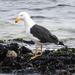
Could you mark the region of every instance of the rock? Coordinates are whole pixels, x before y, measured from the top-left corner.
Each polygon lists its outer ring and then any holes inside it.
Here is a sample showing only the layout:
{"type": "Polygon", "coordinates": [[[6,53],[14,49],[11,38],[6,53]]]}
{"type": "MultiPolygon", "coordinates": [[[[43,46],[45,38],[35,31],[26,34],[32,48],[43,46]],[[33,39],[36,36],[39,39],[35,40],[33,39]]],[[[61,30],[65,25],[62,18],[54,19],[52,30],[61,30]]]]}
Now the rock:
{"type": "Polygon", "coordinates": [[[4,43],[4,40],[0,40],[0,43],[4,43]]]}
{"type": "Polygon", "coordinates": [[[10,51],[12,50],[8,50],[6,55],[7,57],[11,57],[16,58],[17,56],[17,54],[14,50],[10,51]]]}
{"type": "Polygon", "coordinates": [[[32,40],[30,41],[23,40],[22,38],[16,38],[18,39],[14,39],[12,40],[23,42],[29,44],[35,44],[32,40]]]}
{"type": "MultiPolygon", "coordinates": [[[[37,73],[35,74],[41,73],[38,75],[42,75],[40,74],[45,75],[70,75],[75,74],[75,48],[70,48],[66,47],[59,49],[56,51],[52,50],[54,51],[46,50],[44,51],[42,56],[36,58],[32,60],[29,59],[34,55],[32,55],[33,53],[32,51],[24,46],[21,45],[21,46],[17,43],[13,43],[5,44],[4,46],[3,42],[1,45],[0,43],[0,73],[14,73],[12,72],[16,73],[17,71],[17,74],[22,73],[27,74],[27,73],[31,75],[32,74],[36,75],[34,74],[37,73]]],[[[23,42],[24,44],[24,41],[21,41],[18,43],[23,42]]]]}

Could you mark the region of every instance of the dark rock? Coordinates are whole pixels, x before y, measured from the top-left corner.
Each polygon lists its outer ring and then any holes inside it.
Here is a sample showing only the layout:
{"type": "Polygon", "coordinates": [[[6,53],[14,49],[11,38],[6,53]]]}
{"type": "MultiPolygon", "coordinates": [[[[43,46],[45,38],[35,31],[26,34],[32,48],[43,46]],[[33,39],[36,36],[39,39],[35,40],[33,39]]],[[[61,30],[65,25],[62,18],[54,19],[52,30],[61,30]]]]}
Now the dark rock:
{"type": "Polygon", "coordinates": [[[33,52],[29,49],[23,46],[21,48],[22,52],[21,50],[22,54],[32,53],[33,52]]]}
{"type": "Polygon", "coordinates": [[[27,73],[25,74],[29,73],[31,74],[35,73],[39,73],[43,75],[72,75],[72,73],[75,73],[75,48],[70,48],[66,47],[56,50],[58,51],[53,51],[45,50],[43,53],[43,55],[32,60],[29,59],[33,56],[33,52],[29,49],[24,46],[21,46],[17,43],[11,43],[9,44],[5,44],[7,45],[0,44],[0,73],[25,73],[23,74],[27,73]],[[7,55],[10,50],[11,57],[10,55],[7,55]],[[14,56],[11,54],[16,54],[16,56],[14,56]]]}
{"type": "Polygon", "coordinates": [[[32,40],[30,41],[23,40],[22,38],[13,39],[16,41],[23,42],[29,44],[35,44],[32,40]]]}

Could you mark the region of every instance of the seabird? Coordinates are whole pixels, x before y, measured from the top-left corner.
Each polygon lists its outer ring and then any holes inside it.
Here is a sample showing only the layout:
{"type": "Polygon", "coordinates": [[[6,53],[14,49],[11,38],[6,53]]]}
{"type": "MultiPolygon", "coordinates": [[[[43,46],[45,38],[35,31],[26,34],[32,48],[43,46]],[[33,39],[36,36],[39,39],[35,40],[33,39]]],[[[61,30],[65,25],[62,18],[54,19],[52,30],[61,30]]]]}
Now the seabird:
{"type": "Polygon", "coordinates": [[[20,20],[23,20],[25,24],[26,35],[29,37],[27,38],[29,38],[35,43],[36,47],[35,51],[36,49],[36,51],[34,56],[30,58],[33,59],[42,55],[42,47],[43,43],[54,43],[58,45],[65,45],[63,43],[59,41],[57,37],[54,35],[48,30],[46,28],[39,25],[34,22],[31,18],[27,12],[21,12],[15,20],[15,24],[16,23],[20,20]],[[40,50],[41,50],[40,54],[37,54],[38,50],[37,44],[38,45],[40,45],[40,50]]]}

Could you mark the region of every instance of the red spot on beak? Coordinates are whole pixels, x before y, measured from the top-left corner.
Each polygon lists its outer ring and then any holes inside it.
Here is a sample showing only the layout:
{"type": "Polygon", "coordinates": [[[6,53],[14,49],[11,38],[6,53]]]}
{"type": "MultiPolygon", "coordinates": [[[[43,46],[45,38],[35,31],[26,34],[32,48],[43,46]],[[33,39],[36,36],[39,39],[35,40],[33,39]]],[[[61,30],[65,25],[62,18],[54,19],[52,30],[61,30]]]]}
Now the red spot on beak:
{"type": "Polygon", "coordinates": [[[20,19],[21,18],[16,18],[15,21],[16,24],[20,19]]]}
{"type": "Polygon", "coordinates": [[[18,21],[15,21],[16,24],[18,21]]]}

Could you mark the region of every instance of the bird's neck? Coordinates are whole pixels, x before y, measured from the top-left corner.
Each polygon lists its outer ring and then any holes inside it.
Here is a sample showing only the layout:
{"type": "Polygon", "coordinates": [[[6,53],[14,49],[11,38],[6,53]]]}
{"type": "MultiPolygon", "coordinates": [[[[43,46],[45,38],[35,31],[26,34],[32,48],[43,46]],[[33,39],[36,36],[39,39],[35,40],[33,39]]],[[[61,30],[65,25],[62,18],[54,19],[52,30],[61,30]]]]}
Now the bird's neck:
{"type": "Polygon", "coordinates": [[[26,29],[30,29],[34,24],[35,26],[35,22],[29,17],[28,17],[24,19],[24,21],[26,29]]]}

